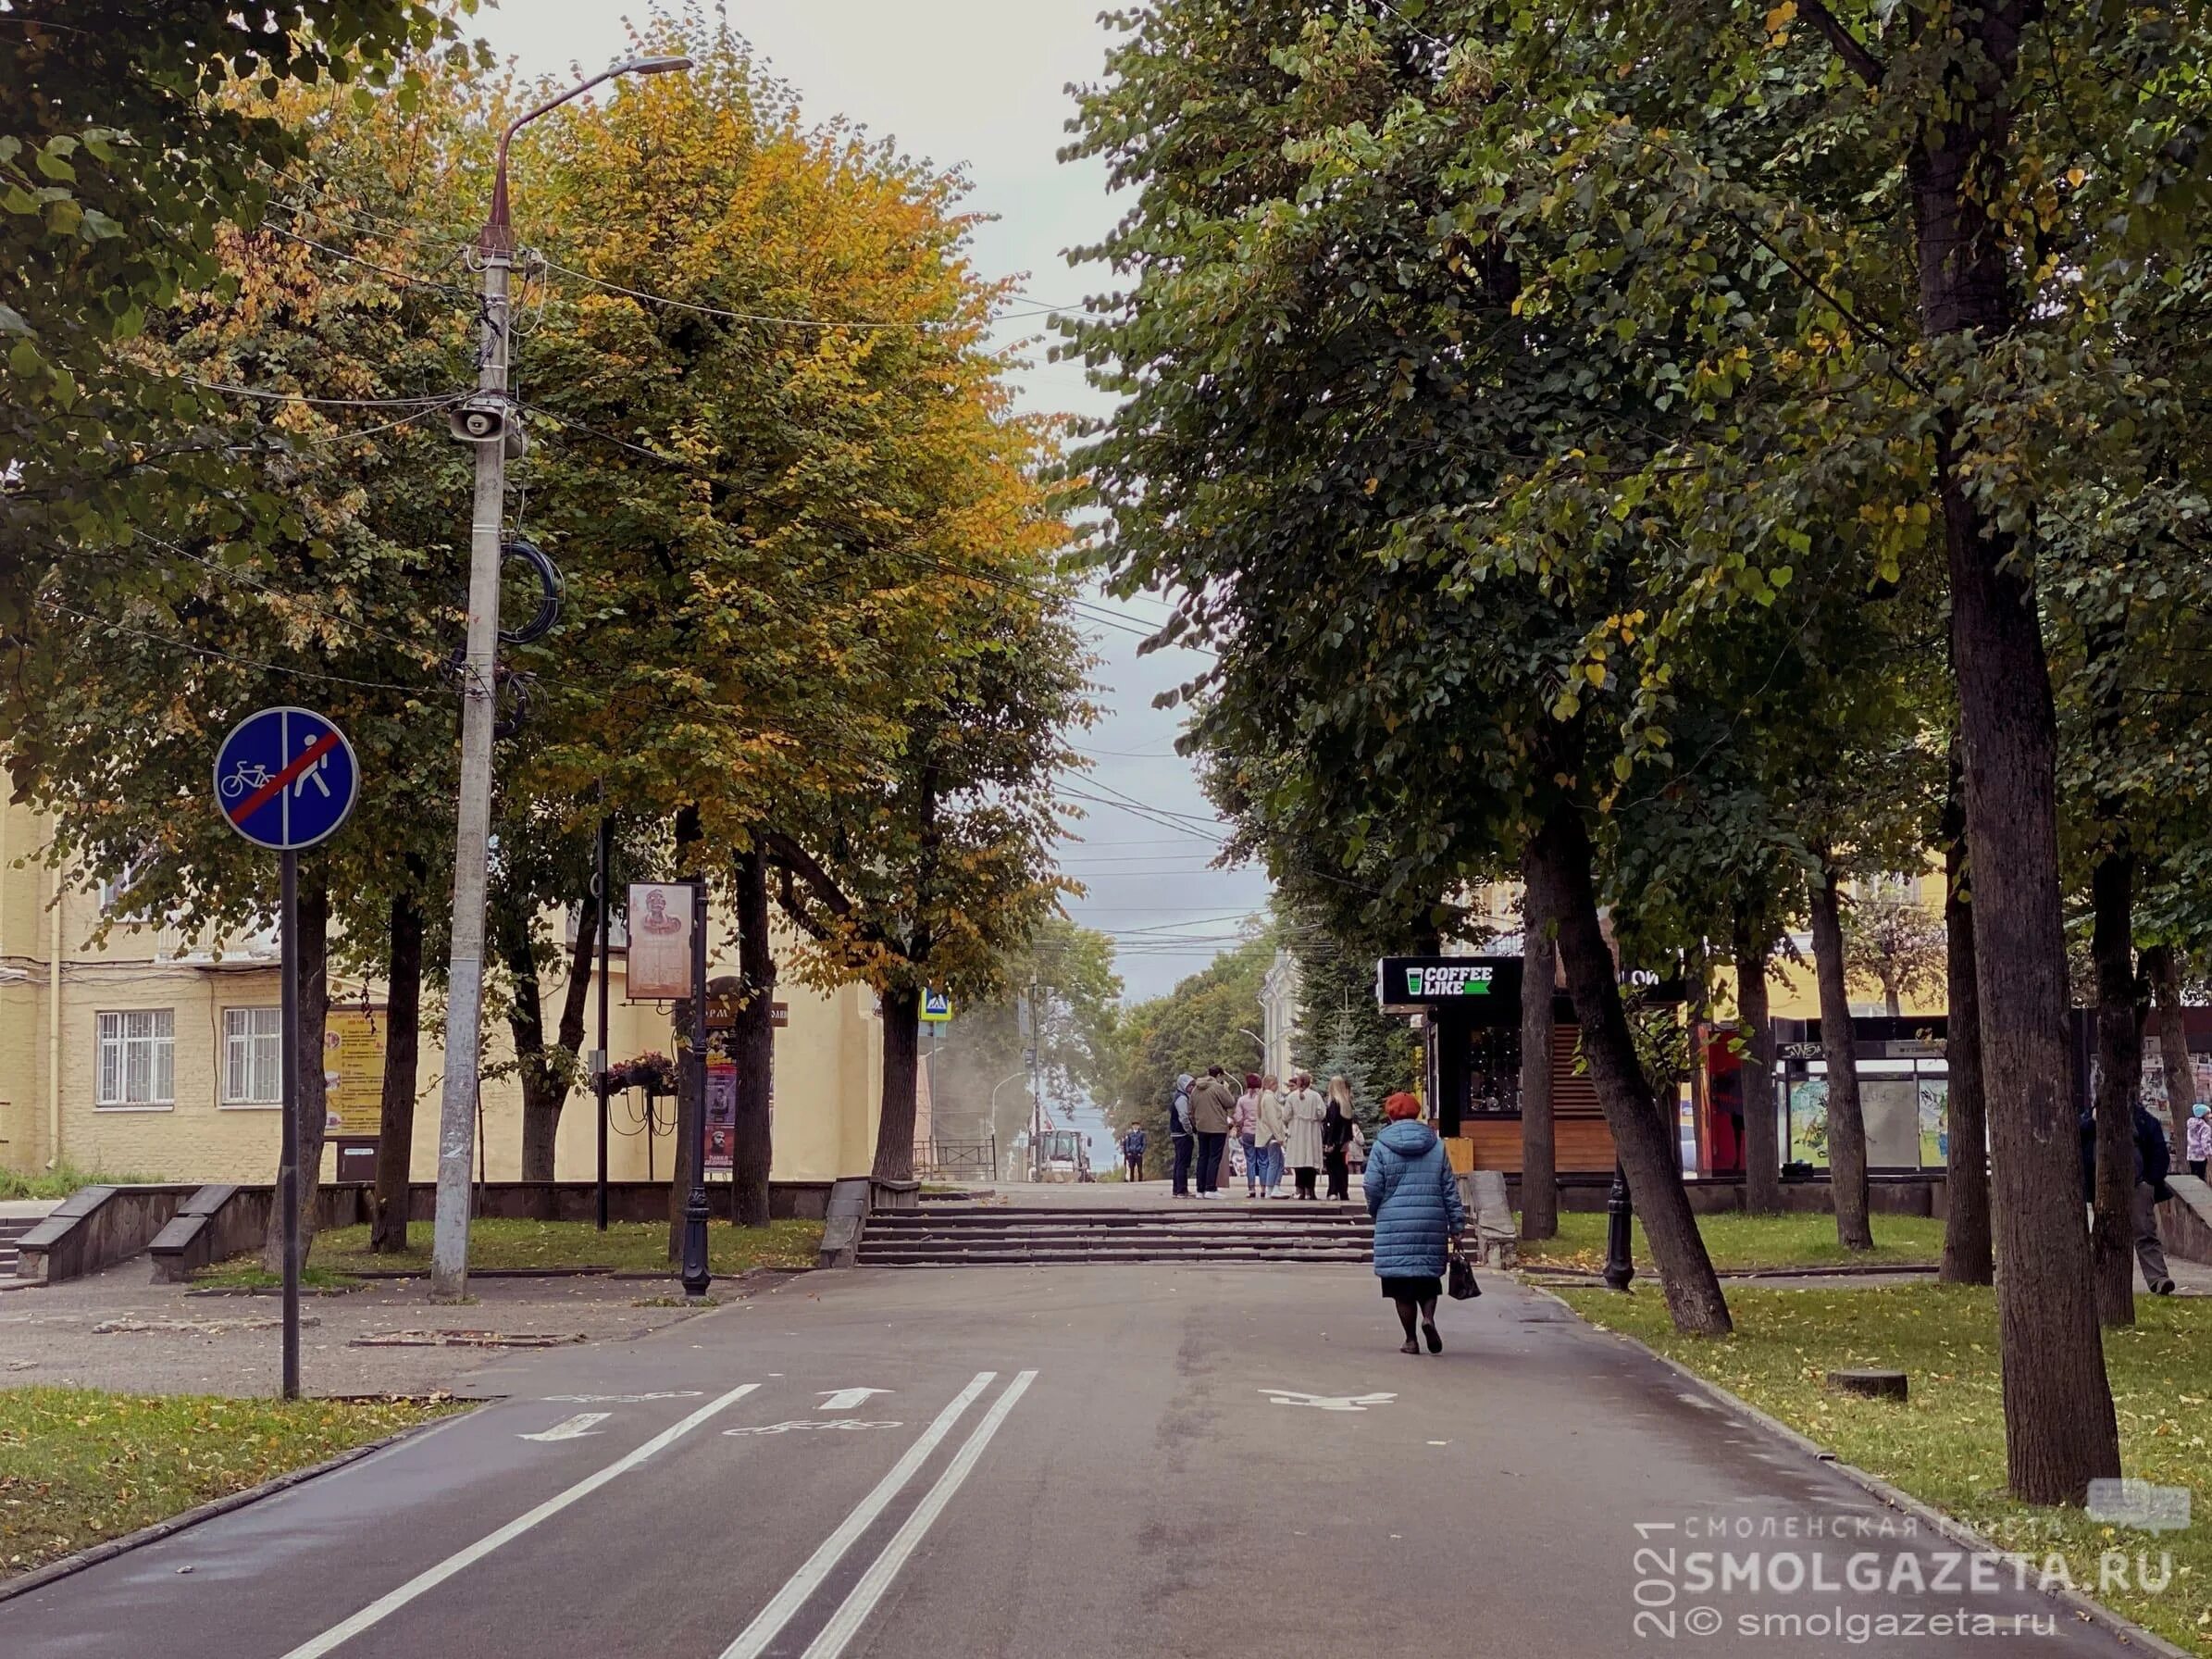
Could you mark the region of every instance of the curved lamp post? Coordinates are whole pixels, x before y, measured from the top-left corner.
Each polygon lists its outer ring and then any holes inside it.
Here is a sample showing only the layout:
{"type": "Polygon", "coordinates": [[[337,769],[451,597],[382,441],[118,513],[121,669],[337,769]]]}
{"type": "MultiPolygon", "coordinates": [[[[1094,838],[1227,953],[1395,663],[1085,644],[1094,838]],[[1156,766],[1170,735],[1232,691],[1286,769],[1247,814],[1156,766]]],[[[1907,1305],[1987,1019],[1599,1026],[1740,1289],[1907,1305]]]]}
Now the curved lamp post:
{"type": "Polygon", "coordinates": [[[433,1297],[450,1302],[466,1295],[470,1177],[479,1073],[485,906],[491,796],[504,470],[509,454],[520,455],[522,432],[508,393],[508,279],[514,244],[508,205],[508,153],[513,138],[522,128],[595,86],[622,75],[671,72],[691,67],[687,56],[631,58],[579,83],[512,121],[500,137],[491,212],[478,242],[482,259],[482,338],[478,391],[448,414],[454,438],[475,449],[475,480],[451,940],[448,1007],[431,1281],[433,1297]]]}

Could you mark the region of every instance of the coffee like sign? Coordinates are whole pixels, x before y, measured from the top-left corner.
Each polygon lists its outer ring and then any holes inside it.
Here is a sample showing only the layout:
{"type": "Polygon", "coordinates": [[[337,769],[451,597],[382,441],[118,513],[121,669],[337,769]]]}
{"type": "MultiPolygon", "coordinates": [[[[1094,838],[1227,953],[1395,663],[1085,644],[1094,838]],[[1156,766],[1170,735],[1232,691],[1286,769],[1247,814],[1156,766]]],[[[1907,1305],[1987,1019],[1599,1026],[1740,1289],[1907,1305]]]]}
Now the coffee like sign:
{"type": "Polygon", "coordinates": [[[1429,999],[1486,995],[1491,992],[1494,968],[1490,965],[1472,965],[1412,967],[1405,970],[1408,997],[1429,999]]]}

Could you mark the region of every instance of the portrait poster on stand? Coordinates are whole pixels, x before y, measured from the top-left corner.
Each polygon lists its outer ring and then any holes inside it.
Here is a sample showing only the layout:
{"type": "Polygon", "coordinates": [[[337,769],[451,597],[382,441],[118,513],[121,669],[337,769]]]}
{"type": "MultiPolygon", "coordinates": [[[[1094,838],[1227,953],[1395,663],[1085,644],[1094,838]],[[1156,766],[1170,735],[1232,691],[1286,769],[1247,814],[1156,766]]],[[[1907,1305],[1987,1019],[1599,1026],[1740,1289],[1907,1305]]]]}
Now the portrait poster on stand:
{"type": "Polygon", "coordinates": [[[627,996],[631,1001],[679,1001],[691,995],[691,929],[693,922],[694,889],[688,883],[631,883],[628,888],[628,935],[627,996]]]}

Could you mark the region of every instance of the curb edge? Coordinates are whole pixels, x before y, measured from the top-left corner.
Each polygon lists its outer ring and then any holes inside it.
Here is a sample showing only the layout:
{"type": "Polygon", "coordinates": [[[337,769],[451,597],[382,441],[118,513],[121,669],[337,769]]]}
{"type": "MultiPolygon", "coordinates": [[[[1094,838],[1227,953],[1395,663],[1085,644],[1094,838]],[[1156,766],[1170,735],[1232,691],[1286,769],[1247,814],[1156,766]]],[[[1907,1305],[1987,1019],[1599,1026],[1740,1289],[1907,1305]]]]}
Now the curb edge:
{"type": "Polygon", "coordinates": [[[460,1412],[432,1421],[412,1425],[378,1440],[350,1449],[318,1464],[283,1473],[255,1486],[215,1499],[116,1539],[107,1540],[34,1569],[16,1578],[0,1580],[0,1605],[96,1565],[342,1468],[413,1438],[431,1432],[471,1413],[460,1412]]]}
{"type": "MultiPolygon", "coordinates": [[[[1969,1526],[1887,1481],[1845,1461],[1793,1428],[1634,1337],[1596,1324],[1547,1290],[1532,1286],[1530,1291],[1556,1302],[1586,1328],[1638,1351],[1721,1407],[1741,1415],[1765,1431],[1839,1474],[1883,1503],[1927,1525],[1950,1540],[1990,1554],[2006,1553],[1969,1526]]],[[[2124,1641],[2165,1659],[2199,1659],[2195,1655],[2076,1590],[2054,1590],[2038,1592],[2124,1641]]]]}

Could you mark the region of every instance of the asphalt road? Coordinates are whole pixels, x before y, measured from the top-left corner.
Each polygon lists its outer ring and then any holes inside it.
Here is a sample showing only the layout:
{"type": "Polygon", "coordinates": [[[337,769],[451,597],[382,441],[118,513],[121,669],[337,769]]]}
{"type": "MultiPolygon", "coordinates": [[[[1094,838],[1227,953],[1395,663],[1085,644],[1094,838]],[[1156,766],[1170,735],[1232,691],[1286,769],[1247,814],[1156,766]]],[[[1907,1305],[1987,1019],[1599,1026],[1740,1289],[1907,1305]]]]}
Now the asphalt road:
{"type": "Polygon", "coordinates": [[[516,1358],[476,1378],[499,1402],[290,1491],[0,1605],[0,1654],[9,1659],[490,1659],[521,1654],[699,1659],[1085,1658],[1091,1655],[1468,1656],[2121,1654],[2130,1650],[1984,1562],[1979,1573],[1941,1539],[1912,1536],[1842,1477],[1683,1391],[1671,1374],[1538,1297],[1497,1280],[1480,1303],[1444,1306],[1446,1354],[1407,1358],[1371,1276],[1346,1268],[1116,1268],[881,1270],[819,1276],[771,1301],[738,1303],[632,1343],[516,1358]]]}

